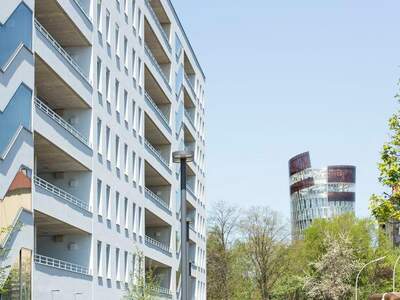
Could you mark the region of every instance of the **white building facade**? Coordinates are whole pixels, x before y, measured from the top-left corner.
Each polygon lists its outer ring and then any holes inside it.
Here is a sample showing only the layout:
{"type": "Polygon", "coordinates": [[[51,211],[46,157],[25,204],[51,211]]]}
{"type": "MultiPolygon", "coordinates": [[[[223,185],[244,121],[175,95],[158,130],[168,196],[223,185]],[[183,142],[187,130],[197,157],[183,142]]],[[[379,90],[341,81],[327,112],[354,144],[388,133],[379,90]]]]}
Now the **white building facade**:
{"type": "Polygon", "coordinates": [[[191,299],[206,299],[206,246],[204,96],[205,76],[172,5],[169,0],[12,0],[1,3],[0,13],[0,210],[0,227],[8,229],[0,235],[1,265],[6,267],[9,289],[4,299],[96,299],[122,299],[129,284],[145,272],[154,274],[155,283],[151,290],[155,299],[180,299],[180,183],[179,165],[172,163],[172,151],[187,149],[194,151],[195,161],[188,164],[186,206],[190,222],[189,239],[190,287],[191,299]]]}

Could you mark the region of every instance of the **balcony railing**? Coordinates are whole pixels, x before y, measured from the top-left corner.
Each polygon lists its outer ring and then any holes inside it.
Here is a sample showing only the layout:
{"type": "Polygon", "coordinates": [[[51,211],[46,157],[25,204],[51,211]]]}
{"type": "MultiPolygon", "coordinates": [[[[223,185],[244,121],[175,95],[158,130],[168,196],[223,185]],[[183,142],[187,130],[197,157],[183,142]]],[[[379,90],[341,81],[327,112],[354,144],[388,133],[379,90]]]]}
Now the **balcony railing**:
{"type": "Polygon", "coordinates": [[[157,286],[159,287],[155,286],[150,288],[152,292],[160,296],[166,296],[168,298],[172,298],[172,293],[168,288],[157,286]]]}
{"type": "Polygon", "coordinates": [[[149,189],[146,186],[145,188],[145,196],[149,199],[153,201],[158,205],[162,206],[165,209],[170,212],[170,208],[168,203],[167,203],[153,192],[149,189]]]}
{"type": "Polygon", "coordinates": [[[171,91],[171,87],[168,79],[161,68],[153,54],[148,46],[145,43],[144,48],[145,46],[145,51],[150,60],[164,81],[169,91],[171,91]]]}
{"type": "Polygon", "coordinates": [[[191,188],[188,184],[186,187],[186,189],[193,198],[196,199],[196,197],[195,193],[192,188],[192,186],[191,188]]]}
{"type": "Polygon", "coordinates": [[[145,243],[151,246],[153,246],[159,249],[164,252],[171,253],[170,248],[169,246],[150,237],[146,235],[145,238],[145,243]]]}
{"type": "Polygon", "coordinates": [[[88,138],[85,137],[78,131],[61,117],[39,99],[35,97],[35,103],[36,107],[42,111],[62,127],[80,141],[86,145],[90,147],[88,138]]]}
{"type": "Polygon", "coordinates": [[[85,275],[90,275],[89,272],[88,268],[72,263],[57,259],[38,254],[34,254],[34,259],[35,263],[51,267],[62,270],[85,275]]]}
{"type": "Polygon", "coordinates": [[[192,126],[194,130],[195,131],[196,131],[196,127],[194,123],[194,121],[192,117],[186,109],[185,111],[185,115],[189,121],[189,122],[192,126]]]}
{"type": "Polygon", "coordinates": [[[189,229],[193,231],[195,234],[196,231],[194,227],[194,223],[193,222],[189,222],[189,229]]]}
{"type": "Polygon", "coordinates": [[[91,85],[90,79],[83,73],[79,66],[75,61],[64,49],[48,32],[35,18],[35,26],[36,28],[53,46],[64,58],[81,77],[90,85],[91,85]]]}
{"type": "Polygon", "coordinates": [[[148,151],[164,166],[169,173],[171,173],[172,172],[169,166],[169,164],[164,158],[159,151],[156,150],[146,138],[145,141],[145,146],[148,151]]]}
{"type": "Polygon", "coordinates": [[[146,0],[146,5],[148,8],[161,34],[166,44],[169,51],[170,53],[171,51],[171,46],[169,42],[169,39],[160,22],[156,14],[153,9],[149,0],[146,0]]]}
{"type": "Polygon", "coordinates": [[[145,93],[145,97],[147,101],[156,114],[159,119],[166,129],[171,133],[171,130],[168,119],[166,117],[156,104],[149,94],[146,91],[145,93]]]}
{"type": "Polygon", "coordinates": [[[77,207],[86,211],[90,212],[88,204],[74,196],[63,190],[48,182],[41,178],[36,175],[34,175],[34,184],[46,190],[52,194],[72,204],[77,207]]]}
{"type": "Polygon", "coordinates": [[[88,20],[91,24],[93,22],[91,17],[90,16],[77,0],[73,0],[73,1],[80,11],[88,20]]]}
{"type": "Polygon", "coordinates": [[[185,81],[186,81],[192,93],[194,98],[193,100],[196,100],[197,98],[194,87],[187,74],[185,72],[184,78],[185,76],[185,81]]]}

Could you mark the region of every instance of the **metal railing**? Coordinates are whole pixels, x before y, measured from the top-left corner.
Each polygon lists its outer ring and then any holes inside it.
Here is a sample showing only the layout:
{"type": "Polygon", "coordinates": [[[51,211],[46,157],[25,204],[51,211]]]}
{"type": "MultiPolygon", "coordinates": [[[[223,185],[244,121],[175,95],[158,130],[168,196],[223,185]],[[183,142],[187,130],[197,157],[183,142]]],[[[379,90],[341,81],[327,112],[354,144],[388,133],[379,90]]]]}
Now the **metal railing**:
{"type": "Polygon", "coordinates": [[[188,84],[190,89],[193,94],[194,99],[192,100],[196,100],[197,98],[194,87],[187,74],[185,73],[184,75],[185,79],[188,84]]]}
{"type": "Polygon", "coordinates": [[[162,199],[149,189],[146,186],[145,188],[145,196],[151,200],[156,202],[156,203],[160,205],[169,211],[170,211],[169,205],[162,199]]]}
{"type": "Polygon", "coordinates": [[[170,248],[169,246],[148,236],[146,234],[145,239],[145,243],[154,246],[159,249],[165,252],[171,253],[170,248]]]}
{"type": "Polygon", "coordinates": [[[162,296],[167,296],[169,298],[173,297],[172,296],[172,292],[167,288],[159,286],[154,286],[150,288],[151,292],[155,293],[162,296]]]}
{"type": "Polygon", "coordinates": [[[188,185],[187,184],[186,189],[189,193],[190,194],[196,199],[196,197],[195,193],[192,188],[188,185]]]}
{"type": "Polygon", "coordinates": [[[84,137],[81,133],[72,126],[45,104],[39,99],[35,97],[34,101],[37,108],[44,112],[47,115],[67,131],[83,143],[88,146],[90,146],[88,138],[84,137]]]}
{"type": "Polygon", "coordinates": [[[164,73],[156,59],[148,46],[147,47],[147,44],[144,45],[145,51],[154,66],[157,70],[160,75],[164,81],[168,89],[171,91],[171,87],[169,81],[164,73]]]}
{"type": "Polygon", "coordinates": [[[56,196],[80,208],[89,212],[90,212],[88,204],[84,202],[76,197],[63,190],[48,182],[41,178],[36,175],[34,175],[34,184],[46,190],[56,196]]]}
{"type": "Polygon", "coordinates": [[[171,132],[171,130],[168,119],[166,117],[159,108],[151,97],[146,91],[145,93],[145,97],[148,102],[160,120],[169,132],[171,132]]]}
{"type": "Polygon", "coordinates": [[[46,256],[38,254],[34,254],[34,261],[39,264],[59,269],[71,272],[86,275],[90,275],[89,273],[89,269],[83,266],[76,264],[53,258],[46,256]]]}
{"type": "Polygon", "coordinates": [[[156,159],[160,161],[160,162],[167,170],[170,174],[172,172],[170,168],[169,164],[161,154],[158,150],[155,149],[147,139],[144,139],[146,148],[156,159]]]}
{"type": "Polygon", "coordinates": [[[68,62],[79,75],[90,85],[91,85],[90,79],[83,73],[79,66],[75,61],[64,49],[36,19],[35,20],[35,25],[36,29],[40,31],[41,33],[53,46],[68,62]]]}
{"type": "Polygon", "coordinates": [[[81,12],[90,22],[91,23],[93,22],[91,17],[81,5],[77,0],[73,0],[73,1],[77,6],[78,8],[81,12]]]}
{"type": "Polygon", "coordinates": [[[185,115],[189,121],[189,122],[192,126],[195,131],[196,131],[196,126],[195,126],[193,118],[192,118],[187,110],[185,110],[185,115]]]}
{"type": "Polygon", "coordinates": [[[193,231],[195,234],[196,231],[194,227],[194,225],[191,221],[189,224],[189,229],[193,231]]]}
{"type": "Polygon", "coordinates": [[[169,39],[160,22],[154,10],[153,9],[149,0],[146,0],[146,5],[148,8],[157,26],[158,27],[165,42],[169,51],[170,53],[172,49],[170,43],[169,44],[169,39]]]}

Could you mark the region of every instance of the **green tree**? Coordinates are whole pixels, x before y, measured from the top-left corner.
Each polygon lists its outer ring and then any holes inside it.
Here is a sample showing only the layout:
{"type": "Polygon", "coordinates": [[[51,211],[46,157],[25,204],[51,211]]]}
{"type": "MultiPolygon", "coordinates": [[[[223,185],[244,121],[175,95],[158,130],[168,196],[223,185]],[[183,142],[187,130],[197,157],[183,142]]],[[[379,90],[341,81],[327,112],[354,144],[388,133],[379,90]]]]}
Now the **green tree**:
{"type": "Polygon", "coordinates": [[[352,294],[352,280],[353,276],[359,267],[359,263],[356,257],[349,237],[341,233],[337,238],[330,235],[326,236],[323,243],[328,250],[323,254],[319,260],[311,263],[312,273],[306,276],[304,286],[309,299],[320,300],[331,300],[350,299],[350,295],[352,294]]]}
{"type": "MultiPolygon", "coordinates": [[[[379,177],[379,181],[387,191],[380,195],[373,194],[370,199],[370,209],[374,217],[382,224],[391,221],[400,221],[400,191],[399,187],[400,175],[400,159],[399,155],[400,151],[400,111],[396,111],[391,117],[388,122],[390,133],[390,140],[383,145],[381,153],[381,158],[378,166],[380,174],[379,177]]],[[[395,96],[399,102],[400,96],[399,94],[395,96]]]]}
{"type": "Polygon", "coordinates": [[[137,266],[138,266],[137,270],[132,272],[130,275],[130,279],[128,288],[126,290],[124,298],[126,300],[152,300],[156,298],[155,293],[159,285],[159,281],[155,274],[153,269],[145,270],[144,264],[145,258],[142,252],[136,251],[137,266]]]}

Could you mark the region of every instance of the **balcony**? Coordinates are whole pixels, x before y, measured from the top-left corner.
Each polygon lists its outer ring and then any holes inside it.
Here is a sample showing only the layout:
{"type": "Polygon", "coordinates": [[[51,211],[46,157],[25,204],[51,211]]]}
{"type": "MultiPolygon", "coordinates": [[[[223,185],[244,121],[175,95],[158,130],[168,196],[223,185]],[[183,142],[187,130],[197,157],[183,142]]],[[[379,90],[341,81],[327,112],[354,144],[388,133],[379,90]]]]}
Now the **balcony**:
{"type": "Polygon", "coordinates": [[[146,91],[145,92],[145,97],[146,101],[157,117],[164,126],[169,133],[172,133],[171,128],[169,124],[169,122],[166,116],[165,115],[146,91]]]}
{"type": "Polygon", "coordinates": [[[145,194],[147,199],[151,200],[152,206],[148,206],[150,210],[158,215],[163,219],[166,220],[171,218],[170,202],[171,192],[171,184],[153,167],[145,160],[145,194]]]}
{"type": "Polygon", "coordinates": [[[38,98],[36,96],[34,100],[35,104],[35,107],[43,112],[55,122],[59,125],[65,130],[84,144],[90,147],[89,141],[88,138],[83,135],[60,116],[56,113],[48,106],[42,101],[38,98]]]}
{"type": "Polygon", "coordinates": [[[34,254],[34,261],[35,263],[62,270],[79,274],[88,275],[90,275],[87,267],[82,266],[72,263],[53,258],[38,254],[34,254]]]}
{"type": "Polygon", "coordinates": [[[42,36],[46,38],[46,39],[49,43],[59,54],[80,77],[87,82],[87,84],[91,86],[91,82],[89,76],[89,70],[83,70],[83,69],[76,61],[57,41],[45,28],[45,27],[40,24],[38,20],[35,20],[35,27],[37,31],[41,33],[42,36]]]}
{"type": "Polygon", "coordinates": [[[169,40],[169,38],[171,23],[160,1],[158,0],[145,0],[146,5],[157,28],[162,37],[164,44],[167,48],[170,53],[172,51],[171,46],[169,40]]]}
{"type": "Polygon", "coordinates": [[[171,213],[169,206],[169,204],[163,200],[163,199],[156,195],[156,194],[146,187],[145,190],[145,194],[146,198],[152,201],[157,205],[164,209],[169,213],[171,213]]]}
{"type": "Polygon", "coordinates": [[[163,133],[152,120],[146,112],[145,115],[145,126],[144,131],[145,145],[147,152],[151,154],[151,158],[148,159],[155,168],[159,169],[158,164],[163,168],[160,172],[167,172],[168,174],[172,174],[172,171],[170,167],[171,148],[171,144],[169,140],[165,137],[163,133]]]}
{"type": "Polygon", "coordinates": [[[49,291],[56,290],[58,299],[69,299],[74,293],[79,292],[90,298],[92,279],[91,272],[89,268],[91,253],[91,235],[87,232],[51,216],[35,211],[35,248],[34,263],[35,275],[33,279],[33,285],[37,287],[33,292],[33,299],[48,299],[50,296],[49,291]]]}
{"type": "Polygon", "coordinates": [[[168,299],[172,298],[172,293],[170,289],[172,272],[171,267],[157,260],[147,257],[145,259],[145,268],[146,274],[150,274],[155,278],[153,279],[158,283],[152,287],[153,292],[157,299],[168,299]]]}
{"type": "MultiPolygon", "coordinates": [[[[170,72],[169,68],[168,71],[163,71],[162,67],[161,67],[156,58],[147,44],[145,44],[145,51],[146,55],[154,68],[159,76],[161,77],[165,85],[165,86],[168,90],[170,93],[172,90],[169,80],[169,70],[170,72]],[[168,75],[165,74],[167,73],[168,75]]],[[[170,66],[167,67],[170,68],[170,66]]]]}
{"type": "Polygon", "coordinates": [[[159,251],[170,254],[171,252],[169,246],[158,241],[146,235],[145,238],[145,244],[150,247],[155,248],[157,248],[159,251]]]}
{"type": "Polygon", "coordinates": [[[90,12],[91,0],[41,0],[35,2],[35,15],[39,22],[51,31],[52,35],[58,39],[62,40],[65,45],[77,46],[88,45],[91,40],[91,35],[93,28],[92,20],[90,16],[90,12]]]}

